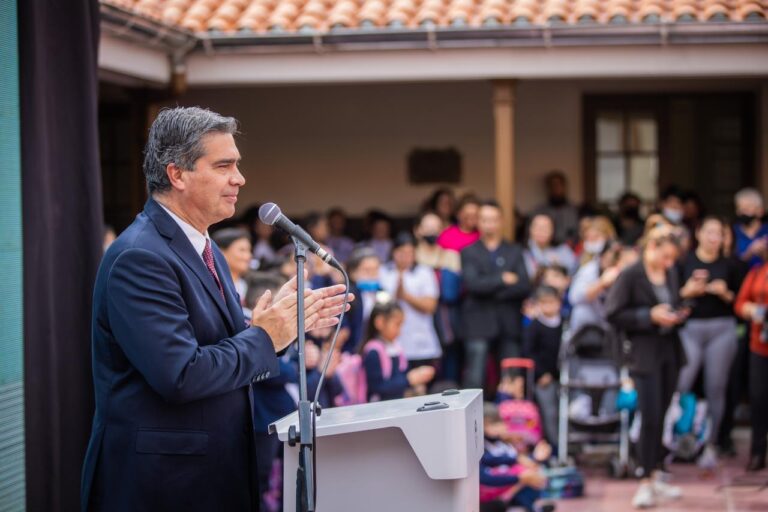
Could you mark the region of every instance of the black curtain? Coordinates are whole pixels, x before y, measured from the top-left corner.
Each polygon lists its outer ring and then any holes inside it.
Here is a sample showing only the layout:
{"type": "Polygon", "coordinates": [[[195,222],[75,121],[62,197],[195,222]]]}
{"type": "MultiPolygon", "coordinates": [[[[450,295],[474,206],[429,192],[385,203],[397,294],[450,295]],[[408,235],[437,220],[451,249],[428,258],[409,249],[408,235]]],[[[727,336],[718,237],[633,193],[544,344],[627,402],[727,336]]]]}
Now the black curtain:
{"type": "Polygon", "coordinates": [[[90,327],[92,287],[100,258],[103,232],[101,186],[98,144],[97,107],[98,102],[97,53],[99,34],[99,0],[17,0],[19,26],[24,274],[25,411],[27,506],[28,511],[76,511],[79,506],[80,474],[92,418],[93,398],[90,358],[90,327]]]}

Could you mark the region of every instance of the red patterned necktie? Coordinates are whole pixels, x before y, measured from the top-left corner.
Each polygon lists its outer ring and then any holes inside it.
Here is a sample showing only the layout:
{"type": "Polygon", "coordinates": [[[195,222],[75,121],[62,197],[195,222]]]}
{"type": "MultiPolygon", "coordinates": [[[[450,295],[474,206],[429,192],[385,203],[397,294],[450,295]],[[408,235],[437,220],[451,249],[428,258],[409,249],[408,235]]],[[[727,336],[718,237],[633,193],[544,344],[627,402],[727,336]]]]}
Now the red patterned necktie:
{"type": "Polygon", "coordinates": [[[212,275],[218,287],[221,294],[222,298],[226,298],[224,296],[223,288],[216,271],[213,256],[210,240],[206,238],[206,244],[202,255],[205,264],[208,269],[212,275]]]}

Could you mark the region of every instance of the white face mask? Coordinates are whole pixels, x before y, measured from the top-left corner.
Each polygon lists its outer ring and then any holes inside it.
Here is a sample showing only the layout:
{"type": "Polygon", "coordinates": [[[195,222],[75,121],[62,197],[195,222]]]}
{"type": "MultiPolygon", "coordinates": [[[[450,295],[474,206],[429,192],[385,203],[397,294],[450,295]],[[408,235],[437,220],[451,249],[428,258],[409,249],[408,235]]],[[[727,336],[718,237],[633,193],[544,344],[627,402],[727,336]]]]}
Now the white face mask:
{"type": "Polygon", "coordinates": [[[668,220],[674,224],[679,224],[683,219],[683,211],[665,208],[662,212],[663,216],[667,218],[668,220]]]}
{"type": "Polygon", "coordinates": [[[602,240],[586,241],[584,243],[584,250],[589,254],[596,255],[601,253],[605,247],[606,241],[601,239],[602,240]]]}

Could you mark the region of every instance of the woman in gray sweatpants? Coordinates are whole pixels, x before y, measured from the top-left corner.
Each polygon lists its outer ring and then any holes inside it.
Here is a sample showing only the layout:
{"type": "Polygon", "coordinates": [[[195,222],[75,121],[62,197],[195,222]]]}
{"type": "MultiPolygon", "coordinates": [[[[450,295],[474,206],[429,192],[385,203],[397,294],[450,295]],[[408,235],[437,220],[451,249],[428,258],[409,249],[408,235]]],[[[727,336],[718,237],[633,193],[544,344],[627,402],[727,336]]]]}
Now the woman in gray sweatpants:
{"type": "Polygon", "coordinates": [[[725,406],[727,384],[732,361],[736,353],[737,343],[736,321],[733,314],[732,303],[739,285],[737,269],[722,254],[725,224],[716,217],[706,217],[696,233],[698,247],[685,258],[681,265],[681,282],[685,283],[680,295],[689,302],[692,307],[689,319],[680,334],[687,360],[679,375],[678,390],[682,393],[690,391],[701,369],[704,374],[704,390],[712,425],[709,441],[699,460],[699,465],[712,468],[717,462],[716,452],[714,448],[725,406]]]}

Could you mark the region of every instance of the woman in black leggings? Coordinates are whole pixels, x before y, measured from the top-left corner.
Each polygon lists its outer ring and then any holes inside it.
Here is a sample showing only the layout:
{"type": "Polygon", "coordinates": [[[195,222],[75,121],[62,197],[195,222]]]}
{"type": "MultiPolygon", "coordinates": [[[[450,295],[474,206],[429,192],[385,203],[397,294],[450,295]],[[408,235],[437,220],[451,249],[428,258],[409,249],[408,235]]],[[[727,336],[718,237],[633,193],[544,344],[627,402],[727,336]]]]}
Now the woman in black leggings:
{"type": "Polygon", "coordinates": [[[679,241],[672,227],[652,228],[646,236],[640,261],[624,270],[608,293],[606,300],[606,309],[609,321],[627,336],[631,344],[630,369],[638,394],[638,406],[641,417],[641,428],[638,451],[638,462],[643,471],[643,478],[631,504],[636,508],[646,508],[654,506],[658,500],[680,498],[681,490],[662,481],[661,473],[664,454],[662,439],[664,416],[676,387],[680,368],[684,362],[684,354],[677,331],[689,313],[680,306],[678,276],[674,267],[679,254],[679,241]]]}

